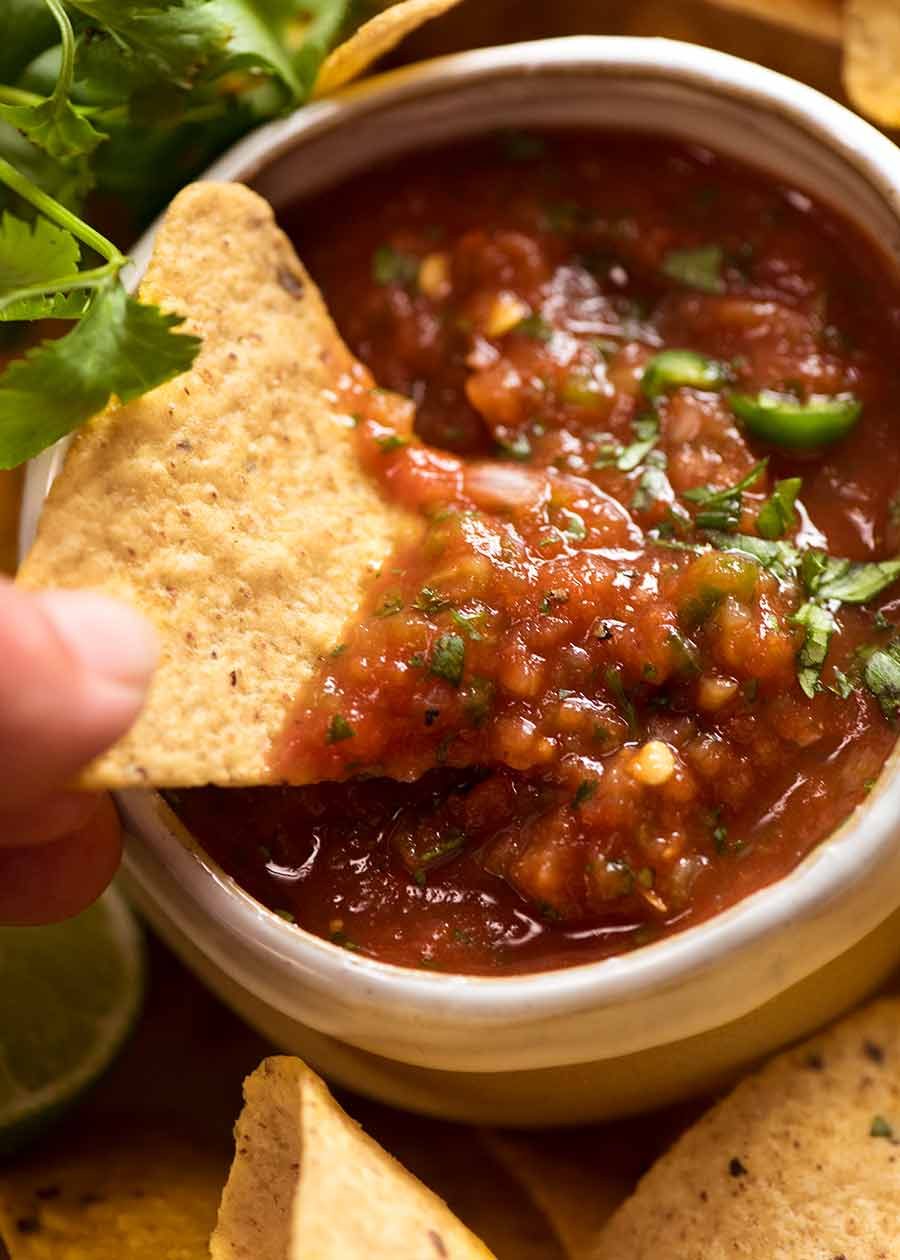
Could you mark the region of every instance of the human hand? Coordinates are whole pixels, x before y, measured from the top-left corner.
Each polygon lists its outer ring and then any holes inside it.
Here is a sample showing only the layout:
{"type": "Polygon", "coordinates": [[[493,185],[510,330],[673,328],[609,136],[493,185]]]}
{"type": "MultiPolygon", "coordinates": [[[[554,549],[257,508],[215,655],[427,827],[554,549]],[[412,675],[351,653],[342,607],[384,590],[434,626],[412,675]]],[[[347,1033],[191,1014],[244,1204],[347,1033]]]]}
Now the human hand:
{"type": "Polygon", "coordinates": [[[81,767],[122,735],[136,718],[158,655],[154,632],[137,612],[103,596],[79,591],[27,592],[0,578],[0,923],[25,925],[58,920],[78,912],[96,898],[114,874],[121,852],[121,833],[115,810],[107,797],[72,791],[67,787],[81,767]]]}

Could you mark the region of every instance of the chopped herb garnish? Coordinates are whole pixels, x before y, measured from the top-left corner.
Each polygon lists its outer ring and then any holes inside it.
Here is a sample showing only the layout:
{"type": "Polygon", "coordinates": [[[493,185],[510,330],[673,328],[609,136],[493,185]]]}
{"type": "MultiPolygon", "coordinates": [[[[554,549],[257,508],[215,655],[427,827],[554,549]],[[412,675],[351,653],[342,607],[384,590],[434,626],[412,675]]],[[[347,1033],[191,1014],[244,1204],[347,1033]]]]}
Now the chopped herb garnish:
{"type": "Polygon", "coordinates": [[[465,658],[465,643],[460,635],[453,633],[444,633],[436,640],[432,650],[430,665],[430,672],[444,679],[458,688],[462,678],[465,658]]]}
{"type": "Polygon", "coordinates": [[[382,603],[373,615],[380,619],[384,619],[396,615],[404,609],[404,602],[402,596],[398,593],[392,593],[387,595],[382,603]]]}
{"type": "Polygon", "coordinates": [[[716,852],[721,855],[727,851],[729,834],[728,829],[724,824],[718,823],[713,829],[712,835],[716,852]]]}
{"type": "Polygon", "coordinates": [[[461,689],[460,696],[464,713],[471,724],[477,727],[481,726],[490,714],[495,692],[495,685],[491,680],[476,675],[461,689]]]}
{"type": "Polygon", "coordinates": [[[837,668],[833,669],[833,682],[829,689],[842,699],[847,699],[854,692],[855,688],[853,683],[844,672],[837,668]]]}
{"type": "Polygon", "coordinates": [[[572,801],[572,809],[578,809],[589,800],[592,798],[596,791],[597,783],[596,779],[583,779],[579,784],[572,801]]]}
{"type": "Polygon", "coordinates": [[[640,869],[637,874],[637,881],[643,888],[648,889],[653,888],[655,881],[655,874],[652,868],[645,866],[640,869]]]}
{"type": "MultiPolygon", "coordinates": [[[[640,465],[657,443],[660,435],[659,420],[655,415],[646,415],[636,419],[632,426],[635,439],[630,445],[616,452],[613,462],[618,469],[625,472],[632,471],[640,465]]],[[[595,466],[609,466],[607,464],[599,462],[595,466]]]]}
{"type": "Polygon", "coordinates": [[[875,1115],[870,1123],[869,1135],[878,1138],[883,1138],[895,1141],[894,1129],[892,1125],[886,1118],[881,1115],[875,1115]]]}
{"type": "Polygon", "coordinates": [[[426,585],[420,591],[413,605],[415,609],[428,615],[433,615],[450,606],[451,601],[443,594],[435,588],[426,585]]]}
{"type": "Polygon", "coordinates": [[[800,558],[799,550],[789,542],[766,540],[751,535],[722,533],[717,531],[708,531],[709,540],[716,549],[726,552],[746,554],[757,560],[761,566],[778,578],[784,580],[795,576],[800,558]]]}
{"type": "Polygon", "coordinates": [[[330,942],[352,952],[359,952],[361,947],[354,941],[343,931],[339,930],[330,933],[330,942]]]}
{"type": "Polygon", "coordinates": [[[583,517],[576,513],[567,509],[562,509],[559,514],[561,522],[561,528],[563,533],[576,540],[584,540],[587,536],[587,529],[583,517]]]}
{"type": "Polygon", "coordinates": [[[894,721],[900,713],[900,636],[882,648],[878,648],[868,656],[863,673],[863,681],[870,692],[877,700],[884,716],[890,721],[894,721]]]}
{"type": "Polygon", "coordinates": [[[543,613],[549,613],[554,608],[562,604],[566,603],[569,597],[569,591],[561,588],[556,588],[548,591],[541,601],[538,609],[543,613]]]}
{"type": "Polygon", "coordinates": [[[498,451],[502,456],[520,462],[528,461],[532,454],[532,448],[529,438],[524,434],[520,434],[512,438],[498,441],[498,451]]]}
{"type": "Polygon", "coordinates": [[[277,908],[273,911],[277,916],[287,922],[292,924],[296,923],[295,915],[289,910],[281,908],[277,908]]]}
{"type": "Polygon", "coordinates": [[[553,334],[553,327],[538,313],[532,313],[518,322],[511,331],[515,333],[541,341],[549,341],[553,334]]]}
{"type": "Polygon", "coordinates": [[[728,400],[732,409],[751,434],[774,445],[790,449],[816,448],[838,440],[851,430],[860,416],[862,405],[852,394],[828,395],[814,395],[804,402],[792,395],[764,389],[756,395],[732,394],[728,400]]]}
{"type": "Polygon", "coordinates": [[[383,453],[390,453],[409,445],[410,440],[409,437],[396,433],[392,433],[387,435],[376,438],[376,444],[383,453]]]}
{"type": "Polygon", "coordinates": [[[813,602],[806,602],[791,619],[793,623],[802,626],[805,631],[804,641],[797,658],[797,676],[800,687],[809,698],[813,697],[818,689],[821,672],[826,658],[831,637],[837,628],[833,614],[827,609],[813,602]]]}
{"type": "Polygon", "coordinates": [[[465,845],[466,837],[464,832],[455,828],[449,830],[444,838],[420,856],[417,862],[417,871],[423,872],[437,864],[443,859],[447,859],[459,853],[465,845]]]}
{"type": "Polygon", "coordinates": [[[688,387],[703,391],[720,391],[729,380],[727,370],[722,363],[689,350],[663,350],[651,359],[645,368],[641,380],[641,388],[647,398],[654,399],[671,390],[683,387],[688,387]]]}
{"type": "Polygon", "coordinates": [[[658,502],[671,502],[675,496],[665,470],[667,461],[664,452],[654,450],[647,455],[644,469],[632,499],[631,506],[634,511],[646,511],[658,502]]]}
{"type": "Polygon", "coordinates": [[[772,494],[763,505],[757,517],[757,529],[763,538],[771,540],[780,539],[794,527],[796,520],[795,503],[802,485],[802,478],[794,477],[776,481],[772,494]]]}
{"type": "Polygon", "coordinates": [[[341,643],[334,647],[328,655],[332,658],[336,658],[344,654],[347,649],[347,643],[341,643]]]}
{"type": "Polygon", "coordinates": [[[354,737],[355,732],[352,726],[342,714],[336,714],[332,716],[326,735],[326,744],[332,744],[345,741],[354,737]]]}
{"type": "Polygon", "coordinates": [[[452,609],[451,618],[466,634],[471,640],[480,640],[484,637],[480,629],[487,615],[487,609],[481,608],[473,610],[460,610],[452,609]]]}
{"type": "Polygon", "coordinates": [[[630,735],[634,736],[638,728],[637,717],[634,705],[625,689],[620,670],[616,667],[610,667],[605,672],[605,679],[607,687],[617,702],[627,723],[630,735]]]}
{"type": "Polygon", "coordinates": [[[763,459],[756,464],[742,479],[732,486],[717,490],[708,487],[696,487],[683,491],[683,497],[689,501],[698,504],[701,509],[696,515],[695,522],[698,527],[712,529],[731,531],[739,524],[742,510],[742,492],[753,484],[765,470],[769,459],[763,459]]]}
{"type": "Polygon", "coordinates": [[[409,288],[417,278],[421,261],[414,256],[388,245],[381,245],[375,251],[372,258],[372,276],[376,283],[383,286],[394,285],[409,288]]]}
{"type": "Polygon", "coordinates": [[[832,557],[821,551],[809,551],[804,554],[801,573],[810,594],[823,603],[834,599],[843,603],[858,604],[866,603],[900,578],[900,558],[878,562],[852,562],[843,558],[832,557]]]}
{"type": "Polygon", "coordinates": [[[710,244],[696,248],[673,250],[666,255],[662,263],[661,270],[664,275],[686,287],[709,293],[716,294],[724,292],[725,286],[723,275],[724,254],[720,245],[710,244]]]}

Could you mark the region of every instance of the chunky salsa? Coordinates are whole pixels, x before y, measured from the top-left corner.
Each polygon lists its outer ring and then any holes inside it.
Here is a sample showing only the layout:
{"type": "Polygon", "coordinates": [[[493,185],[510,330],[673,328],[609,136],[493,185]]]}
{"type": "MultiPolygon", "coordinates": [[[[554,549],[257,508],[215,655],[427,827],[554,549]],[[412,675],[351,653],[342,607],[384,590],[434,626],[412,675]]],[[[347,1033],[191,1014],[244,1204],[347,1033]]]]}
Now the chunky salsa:
{"type": "Polygon", "coordinates": [[[352,950],[401,964],[489,974],[575,964],[627,950],[707,917],[786,873],[864,799],[892,746],[900,695],[900,437],[900,292],[879,255],[849,224],[801,192],[698,149],[636,136],[508,134],[374,171],[294,213],[288,225],[360,365],[342,384],[341,406],[355,418],[360,454],[385,491],[421,512],[423,537],[384,566],[358,619],[335,646],[273,755],[298,788],[179,793],[177,808],[210,852],[256,896],[297,923],[352,950]]]}

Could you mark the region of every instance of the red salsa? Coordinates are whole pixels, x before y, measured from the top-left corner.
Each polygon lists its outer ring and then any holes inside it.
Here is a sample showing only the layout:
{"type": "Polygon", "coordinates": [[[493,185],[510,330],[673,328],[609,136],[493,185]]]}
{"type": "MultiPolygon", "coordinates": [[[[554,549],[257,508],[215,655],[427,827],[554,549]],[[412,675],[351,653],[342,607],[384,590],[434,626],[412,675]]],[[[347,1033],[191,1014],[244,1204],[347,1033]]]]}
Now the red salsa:
{"type": "Polygon", "coordinates": [[[700,149],[632,136],[509,134],[376,170],[294,212],[287,224],[360,365],[342,384],[342,406],[355,417],[360,456],[387,494],[422,514],[421,542],[392,557],[296,711],[273,758],[296,787],[178,793],[175,805],[210,853],[259,899],[316,934],[388,962],[489,975],[579,963],[621,952],[706,918],[786,873],[864,799],[892,746],[900,695],[900,442],[897,438],[900,296],[880,255],[847,223],[800,192],[700,149]]]}

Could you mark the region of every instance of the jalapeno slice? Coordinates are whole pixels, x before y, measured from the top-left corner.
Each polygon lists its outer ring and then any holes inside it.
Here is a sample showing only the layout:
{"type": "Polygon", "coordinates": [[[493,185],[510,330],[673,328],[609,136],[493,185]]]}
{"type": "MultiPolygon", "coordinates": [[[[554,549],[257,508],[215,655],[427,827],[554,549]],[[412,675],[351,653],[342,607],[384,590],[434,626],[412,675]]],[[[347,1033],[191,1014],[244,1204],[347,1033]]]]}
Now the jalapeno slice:
{"type": "Polygon", "coordinates": [[[862,403],[850,393],[835,395],[813,395],[804,402],[791,395],[763,389],[757,395],[731,394],[728,400],[733,411],[752,435],[777,446],[792,449],[812,449],[833,443],[846,435],[856,424],[862,409],[862,403]]]}
{"type": "Polygon", "coordinates": [[[689,387],[700,390],[715,391],[721,390],[727,382],[727,373],[723,364],[692,351],[673,349],[661,351],[648,362],[641,379],[641,387],[646,397],[653,399],[674,388],[689,387]]]}

